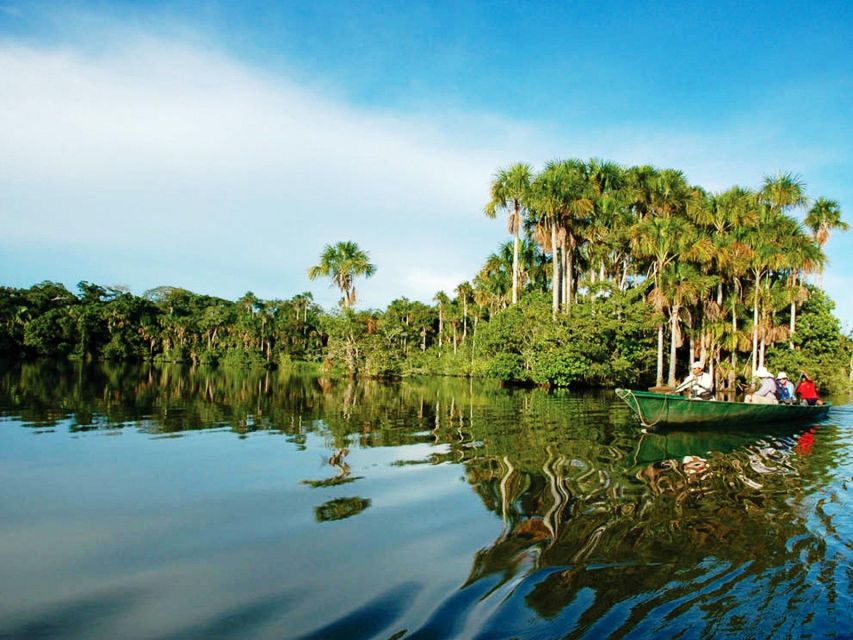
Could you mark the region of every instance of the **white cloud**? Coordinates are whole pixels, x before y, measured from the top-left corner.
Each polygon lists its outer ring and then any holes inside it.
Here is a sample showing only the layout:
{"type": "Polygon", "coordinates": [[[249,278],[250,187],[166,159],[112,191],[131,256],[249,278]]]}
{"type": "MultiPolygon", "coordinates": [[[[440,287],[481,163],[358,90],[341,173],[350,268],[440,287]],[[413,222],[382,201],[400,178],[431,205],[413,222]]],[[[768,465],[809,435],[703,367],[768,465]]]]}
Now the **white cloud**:
{"type": "MultiPolygon", "coordinates": [[[[221,271],[266,265],[287,288],[269,294],[287,295],[308,286],[304,273],[326,243],[353,238],[380,260],[389,245],[419,259],[435,273],[443,268],[429,253],[461,230],[466,237],[449,241],[474,244],[478,260],[501,234],[480,212],[495,159],[487,152],[470,148],[453,132],[443,131],[428,118],[414,120],[392,114],[377,114],[341,105],[279,77],[273,78],[240,65],[219,54],[141,38],[106,56],[90,57],[71,50],[42,50],[8,44],[0,49],[3,82],[0,91],[0,190],[6,243],[47,243],[96,251],[107,246],[152,253],[158,260],[183,268],[186,257],[221,255],[221,271]]],[[[377,289],[392,282],[393,265],[380,262],[377,289]]],[[[382,298],[404,293],[385,290],[382,298]]],[[[175,271],[176,284],[186,275],[175,271]]]]}

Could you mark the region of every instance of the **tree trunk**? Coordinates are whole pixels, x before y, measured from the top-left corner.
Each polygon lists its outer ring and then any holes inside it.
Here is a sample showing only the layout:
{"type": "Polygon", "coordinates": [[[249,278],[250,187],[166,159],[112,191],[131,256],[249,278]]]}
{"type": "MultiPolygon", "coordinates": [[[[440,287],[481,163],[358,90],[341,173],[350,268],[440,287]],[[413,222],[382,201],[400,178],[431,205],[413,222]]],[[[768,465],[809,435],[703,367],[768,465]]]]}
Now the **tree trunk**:
{"type": "Polygon", "coordinates": [[[567,249],[567,245],[565,237],[563,237],[560,242],[562,259],[561,262],[561,276],[560,280],[561,284],[561,293],[560,297],[563,310],[565,310],[568,304],[568,293],[569,289],[568,285],[569,271],[568,273],[567,249]]]}
{"type": "Polygon", "coordinates": [[[442,344],[443,327],[443,310],[442,305],[439,305],[439,326],[438,345],[441,350],[443,343],[442,344]]]}
{"type": "Polygon", "coordinates": [[[755,291],[754,298],[753,323],[752,348],[752,373],[754,378],[754,376],[758,366],[758,327],[759,305],[759,295],[760,273],[756,273],[755,291]]]}
{"type": "Polygon", "coordinates": [[[516,304],[518,300],[519,270],[518,257],[520,240],[519,239],[519,232],[518,207],[516,207],[516,220],[514,226],[514,235],[512,275],[512,305],[516,304]]]}
{"type": "Polygon", "coordinates": [[[467,303],[467,299],[463,299],[463,340],[463,345],[467,337],[467,310],[468,308],[467,303]]]}
{"type": "Polygon", "coordinates": [[[714,357],[716,356],[716,352],[714,349],[714,343],[712,342],[708,351],[710,352],[711,356],[709,360],[708,367],[708,372],[711,376],[711,378],[714,382],[714,389],[718,388],[717,387],[717,378],[714,374],[716,368],[714,365],[714,357]]]}
{"type": "MultiPolygon", "coordinates": [[[[792,299],[791,303],[790,312],[789,341],[789,349],[794,349],[793,337],[796,330],[796,314],[797,310],[796,305],[796,300],[792,299]]],[[[792,294],[796,287],[798,275],[796,271],[792,274],[792,294]]]]}
{"type": "Polygon", "coordinates": [[[662,322],[658,327],[658,345],[656,369],[656,386],[661,387],[663,384],[663,360],[664,338],[664,326],[662,322]]]}
{"type": "Polygon", "coordinates": [[[552,267],[552,317],[555,321],[559,310],[559,281],[560,275],[557,239],[557,231],[556,224],[552,223],[551,228],[552,267]]]}
{"type": "Polygon", "coordinates": [[[667,384],[673,388],[676,384],[676,361],[677,351],[676,340],[679,305],[674,305],[671,310],[670,321],[671,338],[670,343],[669,371],[667,384]]]}
{"type": "Polygon", "coordinates": [[[574,301],[573,298],[574,261],[574,237],[570,235],[570,240],[568,248],[566,275],[566,311],[569,312],[574,301]]]}

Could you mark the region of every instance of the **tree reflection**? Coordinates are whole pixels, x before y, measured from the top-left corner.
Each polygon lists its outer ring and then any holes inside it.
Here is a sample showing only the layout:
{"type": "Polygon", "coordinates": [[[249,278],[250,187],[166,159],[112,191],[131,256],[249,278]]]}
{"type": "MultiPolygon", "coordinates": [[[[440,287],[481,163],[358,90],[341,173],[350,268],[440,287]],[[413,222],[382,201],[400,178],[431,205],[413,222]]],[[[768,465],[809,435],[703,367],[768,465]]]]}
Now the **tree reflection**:
{"type": "Polygon", "coordinates": [[[319,506],[315,510],[315,517],[318,522],[334,521],[348,518],[360,513],[369,507],[371,503],[371,500],[358,497],[351,497],[347,498],[337,498],[329,501],[319,506]]]}

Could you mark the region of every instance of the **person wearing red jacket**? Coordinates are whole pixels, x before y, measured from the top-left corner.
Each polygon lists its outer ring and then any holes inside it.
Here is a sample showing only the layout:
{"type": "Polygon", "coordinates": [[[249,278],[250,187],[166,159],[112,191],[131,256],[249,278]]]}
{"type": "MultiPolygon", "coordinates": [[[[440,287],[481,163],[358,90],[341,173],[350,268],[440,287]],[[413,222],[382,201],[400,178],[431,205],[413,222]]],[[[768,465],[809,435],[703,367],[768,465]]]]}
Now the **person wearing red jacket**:
{"type": "Polygon", "coordinates": [[[802,401],[804,401],[810,405],[815,405],[820,403],[818,395],[816,391],[815,385],[813,380],[809,378],[807,374],[803,372],[800,377],[799,383],[796,389],[796,393],[802,401]]]}

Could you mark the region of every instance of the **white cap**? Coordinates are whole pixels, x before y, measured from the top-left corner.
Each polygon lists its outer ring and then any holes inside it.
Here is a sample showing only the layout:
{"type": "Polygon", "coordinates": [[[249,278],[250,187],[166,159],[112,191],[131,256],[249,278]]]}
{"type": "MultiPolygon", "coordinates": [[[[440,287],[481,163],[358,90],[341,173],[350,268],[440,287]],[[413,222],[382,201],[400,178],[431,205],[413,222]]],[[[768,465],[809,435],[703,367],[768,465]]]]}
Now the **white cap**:
{"type": "Polygon", "coordinates": [[[692,363],[691,369],[697,369],[695,368],[703,369],[704,367],[703,363],[700,361],[696,361],[692,363]]]}
{"type": "Polygon", "coordinates": [[[756,369],[755,375],[760,378],[773,378],[772,374],[766,367],[762,366],[756,369]]]}
{"type": "Polygon", "coordinates": [[[788,379],[788,378],[787,374],[784,371],[780,371],[777,375],[777,379],[788,379]]]}

